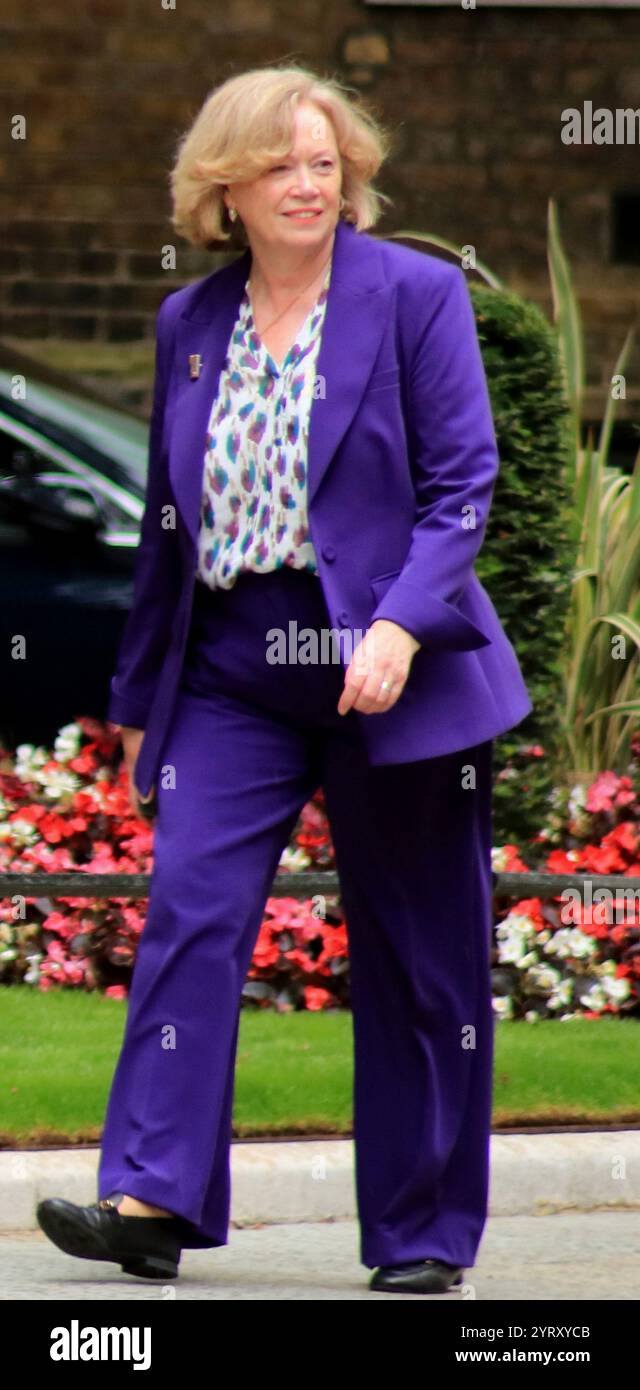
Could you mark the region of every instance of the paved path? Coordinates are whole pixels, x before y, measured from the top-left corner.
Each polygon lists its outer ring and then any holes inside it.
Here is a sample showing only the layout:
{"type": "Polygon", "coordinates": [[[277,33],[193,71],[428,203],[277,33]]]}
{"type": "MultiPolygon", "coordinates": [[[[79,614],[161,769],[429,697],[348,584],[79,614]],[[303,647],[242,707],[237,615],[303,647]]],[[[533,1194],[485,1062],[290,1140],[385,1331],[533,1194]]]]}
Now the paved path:
{"type": "MultiPolygon", "coordinates": [[[[39,1230],[7,1233],[0,1237],[0,1300],[138,1301],[153,1300],[299,1301],[414,1300],[434,1304],[468,1298],[486,1301],[638,1300],[640,1296],[640,1211],[600,1210],[584,1213],[489,1218],[476,1266],[467,1272],[464,1290],[436,1296],[382,1294],[368,1291],[369,1271],[359,1263],[357,1225],[352,1219],[231,1228],[228,1246],[210,1250],[183,1252],[179,1279],[166,1285],[125,1276],[117,1266],[81,1260],[60,1253],[39,1230]]],[[[546,1324],[562,1324],[562,1310],[547,1309],[541,1316],[546,1324]]]]}

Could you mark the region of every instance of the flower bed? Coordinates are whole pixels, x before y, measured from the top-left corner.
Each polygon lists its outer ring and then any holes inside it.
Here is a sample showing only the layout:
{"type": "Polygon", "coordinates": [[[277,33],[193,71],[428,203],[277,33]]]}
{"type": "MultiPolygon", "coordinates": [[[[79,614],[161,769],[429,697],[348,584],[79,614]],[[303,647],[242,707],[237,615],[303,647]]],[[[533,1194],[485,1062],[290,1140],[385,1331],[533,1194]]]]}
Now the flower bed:
{"type": "MultiPolygon", "coordinates": [[[[61,729],[52,752],[25,744],[0,759],[0,872],[152,872],[154,828],[131,813],[119,739],[105,723],[82,719],[61,729]]],[[[570,901],[566,895],[550,899],[494,900],[494,1007],[497,1018],[556,1019],[613,1014],[640,1016],[640,893],[587,902],[586,893],[570,901]]],[[[28,897],[21,901],[0,900],[0,983],[41,989],[80,988],[125,998],[148,902],[129,898],[28,897]]],[[[282,1011],[349,1007],[348,929],[336,897],[269,897],[243,993],[243,1005],[282,1011]]],[[[535,838],[536,851],[545,850],[544,865],[550,872],[640,874],[640,747],[634,745],[634,761],[627,776],[603,773],[589,784],[554,793],[548,820],[535,838]]],[[[321,791],[304,808],[277,872],[336,869],[321,791]]],[[[515,844],[493,850],[493,868],[498,871],[522,871],[528,868],[515,844]]]]}
{"type": "MultiPolygon", "coordinates": [[[[589,883],[581,894],[567,890],[560,897],[523,899],[507,906],[495,924],[494,1009],[499,1018],[523,1018],[531,1022],[545,1016],[563,1019],[611,1014],[640,1015],[640,890],[620,892],[602,889],[589,892],[589,883]]],[[[543,866],[551,873],[640,876],[640,769],[636,744],[631,777],[604,771],[592,781],[554,792],[549,820],[536,839],[539,844],[557,845],[546,853],[543,866]]],[[[527,869],[514,845],[506,845],[492,854],[493,868],[499,872],[517,872],[527,869]]]]}

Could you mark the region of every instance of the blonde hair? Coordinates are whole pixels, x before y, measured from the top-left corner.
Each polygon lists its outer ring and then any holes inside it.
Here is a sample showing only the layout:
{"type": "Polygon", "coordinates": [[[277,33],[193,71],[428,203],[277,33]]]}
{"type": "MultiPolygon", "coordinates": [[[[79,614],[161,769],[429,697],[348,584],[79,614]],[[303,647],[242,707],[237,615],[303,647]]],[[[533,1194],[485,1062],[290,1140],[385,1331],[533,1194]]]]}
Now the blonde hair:
{"type": "Polygon", "coordinates": [[[177,156],[170,177],[173,210],[171,222],[176,231],[194,246],[211,248],[229,242],[231,248],[249,244],[241,219],[231,222],[222,193],[225,184],[256,178],[273,160],[290,152],[294,137],[294,109],[300,101],[311,101],[322,109],[332,124],[342,163],[343,218],[362,230],[375,225],[381,213],[380,203],[392,201],[371,187],[371,181],[389,152],[392,140],[369,109],[332,78],[322,78],[302,66],[292,65],[252,69],[230,78],[210,93],[188,131],[179,139],[177,156]]]}

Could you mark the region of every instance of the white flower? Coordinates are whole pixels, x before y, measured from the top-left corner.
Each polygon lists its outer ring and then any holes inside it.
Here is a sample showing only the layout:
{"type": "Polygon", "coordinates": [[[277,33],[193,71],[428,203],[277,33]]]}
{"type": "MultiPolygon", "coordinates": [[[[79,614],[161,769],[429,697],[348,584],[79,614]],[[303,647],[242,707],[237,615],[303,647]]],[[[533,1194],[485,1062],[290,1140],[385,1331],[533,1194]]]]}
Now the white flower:
{"type": "Polygon", "coordinates": [[[43,957],[43,952],[36,952],[28,955],[26,958],[29,963],[29,969],[23,977],[23,983],[37,985],[40,975],[39,964],[43,957]]]}
{"type": "Polygon", "coordinates": [[[578,1002],[584,1007],[591,1011],[598,1012],[602,1011],[607,1001],[605,991],[600,983],[595,983],[584,988],[578,996],[578,1002]]]}
{"type": "Polygon", "coordinates": [[[22,845],[35,843],[39,837],[39,832],[36,826],[31,821],[16,819],[9,823],[0,824],[0,840],[11,840],[22,845]]]}
{"type": "Polygon", "coordinates": [[[66,795],[70,796],[82,787],[82,780],[77,774],[65,769],[54,769],[49,773],[40,775],[39,779],[41,787],[47,797],[57,801],[66,795]]]}
{"type": "Polygon", "coordinates": [[[513,1018],[513,1006],[511,996],[494,996],[492,1001],[494,1013],[497,1015],[498,1019],[513,1018]]]}
{"type": "Polygon", "coordinates": [[[630,994],[630,987],[628,979],[624,977],[614,978],[604,978],[602,984],[604,992],[611,1001],[621,1002],[627,999],[630,994]]]}
{"type": "Polygon", "coordinates": [[[37,771],[50,757],[44,748],[37,748],[34,744],[19,744],[16,750],[14,772],[23,782],[29,782],[37,780],[37,771]]]}
{"type": "Polygon", "coordinates": [[[560,984],[562,978],[559,971],[553,967],[545,964],[541,964],[528,969],[526,976],[526,985],[542,991],[547,991],[551,994],[560,984]]]}
{"type": "Polygon", "coordinates": [[[573,982],[571,978],[565,978],[557,988],[553,989],[547,1000],[547,1004],[550,1009],[554,1010],[567,1005],[571,1003],[573,991],[573,982]]]}
{"type": "Polygon", "coordinates": [[[77,755],[80,751],[82,734],[82,730],[79,724],[73,722],[62,727],[59,731],[54,743],[53,756],[57,761],[64,762],[77,755]]]}
{"type": "Polygon", "coordinates": [[[596,942],[577,928],[564,928],[556,931],[546,945],[546,954],[555,955],[562,959],[569,957],[581,959],[591,956],[596,952],[597,946],[596,942]]]}
{"type": "Polygon", "coordinates": [[[577,783],[571,790],[568,801],[568,810],[572,819],[585,810],[585,801],[587,789],[587,784],[577,783]]]}
{"type": "MultiPolygon", "coordinates": [[[[57,800],[66,795],[70,796],[82,786],[81,778],[67,768],[55,768],[44,771],[44,767],[59,757],[62,761],[76,755],[79,745],[79,739],[72,746],[66,736],[62,741],[56,743],[56,752],[53,756],[41,747],[36,748],[33,744],[20,744],[16,750],[15,773],[24,783],[29,782],[37,784],[51,800],[57,800]]],[[[78,725],[68,725],[64,729],[77,729],[78,725]]]]}
{"type": "Polygon", "coordinates": [[[308,867],[311,863],[310,857],[302,847],[297,847],[295,850],[287,846],[280,857],[279,864],[288,870],[294,872],[301,871],[308,867]]]}
{"type": "Polygon", "coordinates": [[[526,946],[521,937],[515,932],[501,934],[498,944],[498,961],[501,963],[509,963],[519,965],[523,957],[526,953],[526,946]]]}
{"type": "Polygon", "coordinates": [[[535,928],[532,919],[526,915],[511,912],[496,928],[496,938],[498,942],[498,958],[501,963],[512,963],[520,965],[529,947],[533,945],[535,940],[535,928]]]}

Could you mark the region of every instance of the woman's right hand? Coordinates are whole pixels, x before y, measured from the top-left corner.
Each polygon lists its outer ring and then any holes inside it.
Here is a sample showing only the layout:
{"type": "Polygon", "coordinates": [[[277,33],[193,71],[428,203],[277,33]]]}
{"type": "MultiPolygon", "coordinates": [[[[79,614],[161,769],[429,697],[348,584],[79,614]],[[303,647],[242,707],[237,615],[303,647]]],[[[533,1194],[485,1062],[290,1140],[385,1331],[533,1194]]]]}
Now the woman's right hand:
{"type": "Polygon", "coordinates": [[[127,770],[129,783],[128,790],[130,803],[135,815],[145,819],[152,819],[155,815],[155,787],[153,787],[147,798],[143,799],[138,792],[134,780],[134,771],[137,758],[144,735],[144,730],[122,725],[120,730],[125,764],[127,770]]]}

